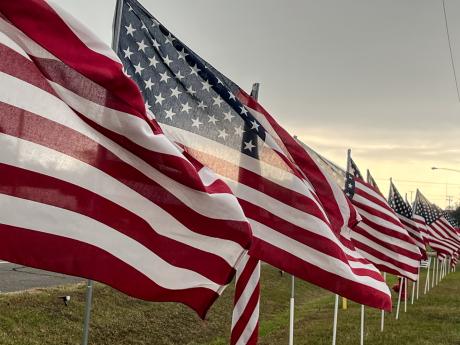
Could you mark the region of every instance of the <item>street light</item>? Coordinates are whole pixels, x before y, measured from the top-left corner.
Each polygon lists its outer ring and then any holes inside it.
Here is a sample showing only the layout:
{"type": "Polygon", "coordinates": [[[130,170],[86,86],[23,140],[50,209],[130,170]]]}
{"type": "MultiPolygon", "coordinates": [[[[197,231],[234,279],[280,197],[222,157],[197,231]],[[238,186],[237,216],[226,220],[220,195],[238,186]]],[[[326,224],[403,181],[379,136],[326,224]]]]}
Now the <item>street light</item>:
{"type": "Polygon", "coordinates": [[[460,170],[448,168],[437,167],[433,167],[430,169],[435,170],[446,170],[460,173],[460,170]]]}

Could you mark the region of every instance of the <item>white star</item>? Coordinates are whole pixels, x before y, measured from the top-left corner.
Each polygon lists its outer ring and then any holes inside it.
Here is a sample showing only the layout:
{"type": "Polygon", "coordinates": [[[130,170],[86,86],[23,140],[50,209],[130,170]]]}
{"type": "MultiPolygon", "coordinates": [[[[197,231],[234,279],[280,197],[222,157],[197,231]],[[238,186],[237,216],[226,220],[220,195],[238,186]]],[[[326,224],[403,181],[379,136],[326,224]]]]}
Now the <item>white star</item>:
{"type": "Polygon", "coordinates": [[[175,39],[171,34],[170,32],[167,37],[166,35],[165,42],[165,44],[170,43],[172,44],[172,41],[176,40],[175,39]]]}
{"type": "Polygon", "coordinates": [[[161,93],[158,94],[160,95],[156,95],[154,96],[156,100],[155,103],[155,104],[158,103],[161,105],[162,105],[162,102],[166,99],[162,97],[161,93]]]}
{"type": "Polygon", "coordinates": [[[153,113],[152,113],[150,109],[151,107],[148,102],[145,102],[145,104],[146,114],[149,119],[154,119],[155,117],[153,113]]]}
{"type": "Polygon", "coordinates": [[[182,108],[181,111],[186,112],[188,114],[190,110],[191,109],[192,109],[189,105],[187,101],[185,104],[181,104],[182,108]]]}
{"type": "Polygon", "coordinates": [[[248,113],[248,112],[244,106],[242,106],[241,108],[240,106],[240,111],[242,115],[247,115],[248,113]]]}
{"type": "Polygon", "coordinates": [[[156,65],[157,65],[159,61],[157,60],[155,54],[152,58],[148,58],[150,62],[149,65],[150,66],[154,66],[156,69],[156,65]]]}
{"type": "Polygon", "coordinates": [[[205,110],[203,109],[207,108],[207,105],[204,104],[204,101],[201,100],[198,105],[198,108],[205,110]]]}
{"type": "Polygon", "coordinates": [[[138,65],[134,65],[135,69],[135,73],[139,73],[137,74],[141,75],[141,73],[144,68],[140,66],[142,65],[140,63],[139,61],[138,65]]]}
{"type": "Polygon", "coordinates": [[[145,23],[142,23],[141,29],[144,29],[148,31],[147,26],[146,28],[145,23]]]}
{"type": "Polygon", "coordinates": [[[161,81],[159,82],[164,81],[166,84],[170,78],[168,74],[167,75],[167,71],[163,72],[165,73],[160,73],[161,79],[159,80],[161,81]]]}
{"type": "Polygon", "coordinates": [[[243,126],[238,126],[240,127],[236,127],[235,130],[235,135],[242,136],[244,132],[244,131],[242,127],[243,126]]]}
{"type": "Polygon", "coordinates": [[[192,94],[192,96],[196,94],[196,91],[194,90],[193,89],[191,85],[190,85],[188,89],[187,87],[187,91],[191,96],[192,94]]]}
{"type": "Polygon", "coordinates": [[[222,81],[218,78],[216,77],[219,85],[219,83],[222,85],[224,85],[222,81]]]}
{"type": "Polygon", "coordinates": [[[219,134],[218,136],[219,138],[223,138],[224,141],[228,135],[225,130],[225,129],[222,130],[218,130],[219,134]]]}
{"type": "Polygon", "coordinates": [[[228,120],[230,123],[232,120],[232,118],[236,117],[230,113],[232,112],[230,110],[227,112],[222,113],[224,114],[224,120],[228,120]]]}
{"type": "Polygon", "coordinates": [[[216,105],[220,107],[222,102],[223,102],[222,98],[219,96],[215,97],[213,97],[213,101],[214,99],[213,105],[216,105]]]}
{"type": "Polygon", "coordinates": [[[140,41],[142,42],[136,42],[138,45],[138,51],[142,51],[145,52],[145,48],[148,47],[144,42],[144,40],[140,41]]]}
{"type": "Polygon", "coordinates": [[[130,22],[129,26],[125,26],[125,27],[127,31],[127,35],[131,35],[133,37],[134,30],[135,32],[136,30],[133,26],[132,28],[132,24],[130,22]]]}
{"type": "Polygon", "coordinates": [[[211,122],[215,125],[218,121],[215,117],[214,115],[210,116],[208,114],[208,123],[211,122]]]}
{"type": "Polygon", "coordinates": [[[130,7],[132,6],[128,4],[129,10],[129,12],[133,11],[132,7],[130,7]]]}
{"type": "Polygon", "coordinates": [[[251,122],[252,126],[251,129],[256,129],[254,130],[258,131],[260,125],[254,120],[252,121],[251,122]]]}
{"type": "Polygon", "coordinates": [[[172,117],[177,114],[173,112],[171,107],[170,110],[165,110],[166,116],[165,118],[168,118],[172,120],[172,117]]]}
{"type": "Polygon", "coordinates": [[[194,66],[190,66],[191,70],[190,75],[194,74],[194,75],[198,76],[198,72],[202,71],[199,69],[198,68],[196,65],[196,63],[194,66]]]}
{"type": "Polygon", "coordinates": [[[128,47],[126,50],[123,50],[124,54],[124,57],[130,59],[130,56],[134,53],[130,51],[129,46],[128,47]]]}
{"type": "Polygon", "coordinates": [[[203,124],[203,123],[199,121],[199,118],[193,119],[192,117],[192,127],[196,127],[199,128],[199,126],[203,124]]]}
{"type": "Polygon", "coordinates": [[[158,26],[159,24],[159,23],[156,19],[152,19],[153,23],[152,21],[152,27],[158,26]]]}
{"type": "Polygon", "coordinates": [[[236,99],[233,93],[229,91],[228,90],[229,96],[229,98],[235,100],[236,100],[236,99]]]}
{"type": "Polygon", "coordinates": [[[146,111],[150,111],[151,106],[150,105],[147,101],[145,103],[145,107],[146,111]]]}
{"type": "Polygon", "coordinates": [[[210,90],[211,84],[209,84],[209,83],[206,79],[205,81],[200,83],[202,83],[202,90],[205,90],[209,92],[210,90]]]}
{"type": "Polygon", "coordinates": [[[163,61],[164,61],[164,62],[169,68],[170,64],[174,61],[170,59],[168,55],[166,55],[166,56],[163,61]]]}
{"type": "Polygon", "coordinates": [[[180,70],[179,70],[176,75],[176,78],[181,81],[183,78],[184,80],[184,76],[181,74],[180,70]]]}
{"type": "Polygon", "coordinates": [[[178,51],[178,59],[183,59],[185,62],[185,57],[189,55],[186,53],[184,48],[180,51],[178,51]]]}
{"type": "Polygon", "coordinates": [[[158,50],[160,48],[160,44],[154,39],[153,38],[152,45],[158,50]]]}
{"type": "Polygon", "coordinates": [[[147,79],[149,80],[144,80],[145,86],[145,88],[150,90],[151,92],[151,88],[154,84],[151,80],[151,78],[147,79]]]}
{"type": "Polygon", "coordinates": [[[171,92],[171,97],[174,96],[177,98],[179,98],[179,95],[183,93],[181,92],[180,92],[178,87],[177,85],[174,89],[172,88],[170,89],[172,93],[171,92]]]}
{"type": "Polygon", "coordinates": [[[246,150],[250,150],[248,151],[252,152],[252,149],[256,146],[252,144],[252,140],[251,140],[247,142],[244,142],[245,146],[244,149],[246,150]]]}

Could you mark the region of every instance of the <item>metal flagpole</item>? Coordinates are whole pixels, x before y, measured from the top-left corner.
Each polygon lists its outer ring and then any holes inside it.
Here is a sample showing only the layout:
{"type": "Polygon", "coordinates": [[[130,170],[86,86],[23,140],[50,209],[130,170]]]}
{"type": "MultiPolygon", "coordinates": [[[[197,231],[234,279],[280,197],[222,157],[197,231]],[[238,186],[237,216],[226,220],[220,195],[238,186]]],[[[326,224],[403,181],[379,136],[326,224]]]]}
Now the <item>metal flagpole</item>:
{"type": "Polygon", "coordinates": [[[360,341],[360,345],[363,345],[364,343],[364,305],[361,305],[361,328],[360,341]]]}
{"type": "Polygon", "coordinates": [[[289,334],[289,345],[293,345],[294,344],[293,340],[294,326],[294,297],[295,279],[293,275],[292,274],[291,285],[291,290],[290,309],[290,315],[289,334]]]}
{"type": "Polygon", "coordinates": [[[339,299],[339,295],[336,294],[335,297],[334,311],[333,324],[333,332],[332,341],[332,345],[336,345],[337,327],[338,315],[339,299]]]}
{"type": "MultiPolygon", "coordinates": [[[[384,322],[385,312],[382,308],[381,313],[381,332],[383,332],[384,328],[384,322]]],[[[386,283],[386,272],[383,273],[383,278],[386,283]]]]}
{"type": "Polygon", "coordinates": [[[85,311],[84,321],[82,345],[88,345],[89,330],[89,326],[91,311],[92,298],[93,290],[93,281],[91,280],[87,280],[86,296],[85,311]]]}
{"type": "MultiPolygon", "coordinates": [[[[398,300],[397,307],[396,316],[396,320],[400,319],[399,318],[399,314],[401,298],[402,288],[403,281],[401,279],[399,286],[398,300]]],[[[400,278],[403,279],[405,278],[400,278]]]]}

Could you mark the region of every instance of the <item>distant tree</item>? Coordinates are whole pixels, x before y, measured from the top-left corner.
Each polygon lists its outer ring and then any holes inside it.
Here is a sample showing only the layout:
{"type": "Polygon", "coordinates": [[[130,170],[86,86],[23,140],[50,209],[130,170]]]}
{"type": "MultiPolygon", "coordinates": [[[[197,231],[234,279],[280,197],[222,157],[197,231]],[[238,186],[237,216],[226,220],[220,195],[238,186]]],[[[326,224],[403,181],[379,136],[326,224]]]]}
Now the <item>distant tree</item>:
{"type": "Polygon", "coordinates": [[[453,216],[451,217],[454,217],[460,224],[460,206],[459,206],[455,209],[448,212],[453,216]]]}

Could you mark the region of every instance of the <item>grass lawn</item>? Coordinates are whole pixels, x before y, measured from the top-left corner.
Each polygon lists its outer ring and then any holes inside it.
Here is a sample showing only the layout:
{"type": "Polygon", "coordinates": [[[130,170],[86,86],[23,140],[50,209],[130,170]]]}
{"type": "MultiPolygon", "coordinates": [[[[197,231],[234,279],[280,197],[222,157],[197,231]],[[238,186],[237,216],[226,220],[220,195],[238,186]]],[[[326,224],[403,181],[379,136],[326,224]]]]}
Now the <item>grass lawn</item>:
{"type": "MultiPolygon", "coordinates": [[[[181,344],[228,344],[232,304],[233,286],[229,286],[211,309],[206,321],[202,321],[189,309],[181,305],[170,303],[151,303],[130,298],[98,283],[94,291],[93,310],[91,322],[90,344],[124,345],[181,344]]],[[[0,344],[8,345],[57,344],[81,344],[82,322],[84,309],[85,289],[83,284],[0,295],[0,344]],[[66,307],[58,296],[71,295],[70,305],[66,307]]],[[[425,296],[421,288],[420,299],[408,307],[407,313],[401,310],[400,320],[396,321],[393,313],[385,315],[385,332],[380,333],[380,311],[366,308],[365,344],[413,344],[460,345],[460,270],[450,274],[425,296]]],[[[331,344],[334,295],[304,282],[296,281],[295,339],[295,344],[331,344]]],[[[290,286],[290,275],[280,276],[277,270],[265,265],[262,269],[262,292],[260,324],[260,344],[288,344],[288,329],[290,286]]],[[[339,310],[338,344],[359,344],[360,306],[350,301],[348,310],[339,310]]],[[[389,277],[391,286],[395,277],[389,277]]],[[[426,280],[422,275],[422,284],[426,280]]],[[[394,295],[395,306],[397,296],[394,295]]]]}

